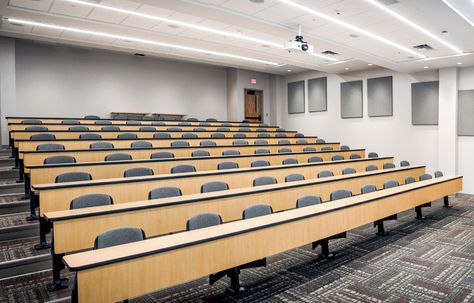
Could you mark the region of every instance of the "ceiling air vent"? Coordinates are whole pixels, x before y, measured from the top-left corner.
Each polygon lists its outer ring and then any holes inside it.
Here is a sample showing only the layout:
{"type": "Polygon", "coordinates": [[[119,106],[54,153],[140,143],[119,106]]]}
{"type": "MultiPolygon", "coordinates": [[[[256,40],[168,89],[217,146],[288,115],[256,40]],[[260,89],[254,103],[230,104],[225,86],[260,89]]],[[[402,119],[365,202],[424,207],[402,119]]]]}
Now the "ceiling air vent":
{"type": "Polygon", "coordinates": [[[324,51],[320,54],[329,55],[339,55],[339,54],[330,50],[325,50],[327,51],[324,51]]]}
{"type": "Polygon", "coordinates": [[[433,50],[433,49],[430,45],[426,44],[421,44],[419,45],[413,46],[413,48],[417,50],[424,51],[433,50]]]}

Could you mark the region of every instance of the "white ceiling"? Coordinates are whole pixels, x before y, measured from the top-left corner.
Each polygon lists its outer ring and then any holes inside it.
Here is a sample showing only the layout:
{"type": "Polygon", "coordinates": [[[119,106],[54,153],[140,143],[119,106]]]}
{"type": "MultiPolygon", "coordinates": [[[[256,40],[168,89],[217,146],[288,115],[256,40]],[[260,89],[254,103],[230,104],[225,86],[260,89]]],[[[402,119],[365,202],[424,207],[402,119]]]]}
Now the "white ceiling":
{"type": "MultiPolygon", "coordinates": [[[[369,63],[402,72],[411,72],[457,65],[459,61],[464,65],[474,65],[474,27],[441,0],[381,0],[382,3],[395,2],[386,7],[461,50],[463,54],[458,54],[444,44],[399,20],[366,0],[293,0],[298,4],[384,38],[401,46],[404,50],[382,42],[368,35],[327,20],[278,0],[251,1],[245,0],[84,0],[93,3],[188,23],[263,40],[281,45],[295,35],[298,24],[302,25],[305,39],[315,47],[315,54],[330,50],[340,54],[333,57],[337,62],[298,52],[289,53],[280,47],[240,39],[231,35],[225,36],[175,25],[162,21],[62,0],[0,0],[0,14],[3,18],[0,28],[1,35],[97,48],[193,61],[263,71],[276,74],[285,74],[311,70],[339,73],[370,68],[369,63]],[[129,37],[134,39],[120,39],[39,26],[13,24],[4,18],[13,18],[66,27],[129,37]],[[161,42],[279,63],[277,66],[256,62],[245,61],[240,58],[195,52],[147,43],[143,40],[161,42]],[[420,44],[429,44],[434,50],[420,52],[426,60],[405,50],[420,44]]],[[[470,0],[447,0],[466,11],[474,12],[474,2],[470,0]]]]}

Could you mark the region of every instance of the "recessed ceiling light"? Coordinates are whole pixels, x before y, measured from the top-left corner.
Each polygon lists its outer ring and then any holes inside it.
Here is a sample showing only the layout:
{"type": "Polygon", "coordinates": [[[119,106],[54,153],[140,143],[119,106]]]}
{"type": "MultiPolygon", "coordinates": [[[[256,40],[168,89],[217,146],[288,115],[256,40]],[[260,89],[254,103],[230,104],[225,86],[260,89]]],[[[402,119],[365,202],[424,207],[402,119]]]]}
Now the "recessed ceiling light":
{"type": "Polygon", "coordinates": [[[262,47],[266,48],[270,47],[270,45],[264,44],[263,43],[262,47]]]}
{"type": "Polygon", "coordinates": [[[170,49],[187,51],[204,54],[210,54],[221,57],[236,59],[251,62],[278,66],[279,64],[275,62],[248,57],[227,53],[213,51],[181,45],[139,38],[119,35],[102,32],[88,30],[57,25],[48,24],[14,18],[6,18],[10,22],[34,26],[42,28],[46,28],[85,34],[93,36],[105,37],[120,40],[163,47],[169,47],[170,49]]]}
{"type": "Polygon", "coordinates": [[[347,67],[346,66],[345,70],[349,70],[351,68],[347,67]]]}
{"type": "Polygon", "coordinates": [[[359,38],[360,36],[356,34],[350,34],[349,36],[352,38],[359,38]]]}
{"type": "Polygon", "coordinates": [[[174,29],[179,28],[179,26],[174,24],[168,24],[168,27],[172,28],[176,28],[174,29]]]}
{"type": "Polygon", "coordinates": [[[458,48],[444,40],[438,37],[429,31],[415,23],[409,20],[403,16],[390,9],[386,6],[375,0],[366,0],[368,1],[373,5],[391,15],[399,20],[421,32],[449,48],[450,49],[457,53],[462,53],[462,51],[458,48]]]}
{"type": "Polygon", "coordinates": [[[293,71],[290,69],[288,69],[287,72],[289,72],[289,73],[293,71]]]}
{"type": "Polygon", "coordinates": [[[425,56],[416,52],[409,48],[403,46],[385,38],[363,29],[355,26],[346,22],[330,16],[326,15],[315,10],[300,4],[294,2],[290,0],[279,0],[283,3],[326,20],[359,33],[386,44],[390,45],[394,47],[421,58],[425,58],[425,56]]]}
{"type": "Polygon", "coordinates": [[[430,68],[427,66],[422,67],[425,69],[426,69],[430,68]]]}
{"type": "Polygon", "coordinates": [[[372,66],[373,64],[372,63],[368,63],[368,66],[372,66]]]}
{"type": "Polygon", "coordinates": [[[266,1],[262,0],[250,0],[250,2],[258,4],[264,3],[266,1]]]}
{"type": "Polygon", "coordinates": [[[457,62],[457,65],[462,65],[464,63],[460,62],[457,62]]]}

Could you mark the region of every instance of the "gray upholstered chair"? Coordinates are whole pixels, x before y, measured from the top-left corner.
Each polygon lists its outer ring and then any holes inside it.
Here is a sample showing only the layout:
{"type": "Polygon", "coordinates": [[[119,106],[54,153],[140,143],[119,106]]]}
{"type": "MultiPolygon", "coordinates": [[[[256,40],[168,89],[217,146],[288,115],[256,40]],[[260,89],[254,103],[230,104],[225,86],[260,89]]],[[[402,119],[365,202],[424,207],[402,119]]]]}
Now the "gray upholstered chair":
{"type": "Polygon", "coordinates": [[[350,159],[361,159],[361,156],[358,154],[351,154],[350,157],[350,159]]]}
{"type": "Polygon", "coordinates": [[[273,177],[269,176],[264,176],[260,177],[257,177],[253,182],[253,186],[261,186],[268,185],[277,184],[277,179],[273,177]]]}
{"type": "Polygon", "coordinates": [[[66,155],[59,155],[55,156],[50,156],[43,160],[45,165],[52,164],[61,164],[76,163],[76,159],[72,156],[66,155]]]}
{"type": "Polygon", "coordinates": [[[235,169],[239,168],[239,164],[235,162],[232,162],[228,161],[226,162],[222,162],[218,164],[217,168],[218,170],[235,169]]]}
{"type": "Polygon", "coordinates": [[[171,147],[188,147],[190,146],[189,142],[185,141],[174,141],[172,142],[171,143],[171,147]]]}
{"type": "Polygon", "coordinates": [[[308,144],[308,141],[304,139],[298,139],[297,141],[296,139],[296,144],[308,144]]]}
{"type": "Polygon", "coordinates": [[[211,136],[211,138],[217,138],[215,139],[220,138],[225,138],[225,135],[222,133],[212,133],[211,136]]]}
{"type": "Polygon", "coordinates": [[[261,133],[257,134],[257,137],[260,138],[269,138],[271,137],[270,134],[266,133],[261,133]]]}
{"type": "Polygon", "coordinates": [[[178,125],[181,126],[190,126],[193,124],[189,122],[179,122],[178,125]]]}
{"type": "Polygon", "coordinates": [[[342,170],[342,174],[344,175],[357,173],[355,172],[357,171],[353,168],[350,168],[351,167],[347,168],[345,168],[342,170]]]}
{"type": "Polygon", "coordinates": [[[105,127],[101,127],[101,131],[120,131],[120,127],[116,126],[103,126],[105,127]]]}
{"type": "Polygon", "coordinates": [[[209,151],[205,150],[193,150],[191,156],[194,157],[206,157],[210,156],[210,155],[209,151]]]}
{"type": "Polygon", "coordinates": [[[384,189],[392,188],[395,187],[399,186],[399,185],[398,181],[394,180],[391,180],[384,182],[384,186],[383,184],[384,189]]]}
{"type": "Polygon", "coordinates": [[[56,143],[45,143],[37,145],[36,150],[39,151],[50,151],[59,150],[63,150],[65,149],[64,145],[56,143]]]}
{"type": "Polygon", "coordinates": [[[70,209],[78,209],[83,208],[100,206],[111,205],[113,204],[113,200],[112,197],[106,194],[85,194],[87,195],[82,195],[72,200],[70,204],[70,209]]]}
{"type": "Polygon", "coordinates": [[[84,116],[84,119],[89,120],[96,120],[100,119],[100,117],[96,115],[88,115],[84,116]]]}
{"type": "Polygon", "coordinates": [[[240,155],[240,151],[238,150],[224,150],[222,153],[222,155],[227,156],[233,156],[240,155]]]}
{"type": "Polygon", "coordinates": [[[95,239],[94,244],[94,249],[100,249],[109,247],[114,246],[126,244],[134,242],[141,241],[146,239],[144,231],[142,229],[134,227],[121,227],[109,230],[101,234],[95,239]]]}
{"type": "Polygon", "coordinates": [[[251,131],[250,128],[246,127],[241,127],[237,130],[240,132],[250,132],[251,131]]]}
{"type": "Polygon", "coordinates": [[[278,148],[278,153],[290,153],[293,151],[289,148],[280,148],[279,150],[278,148]]]}
{"type": "Polygon", "coordinates": [[[322,144],[327,142],[323,139],[318,139],[317,138],[316,143],[319,143],[322,144]]]}
{"type": "Polygon", "coordinates": [[[341,145],[340,148],[340,150],[350,150],[350,147],[346,145],[341,145]]]}
{"type": "Polygon", "coordinates": [[[144,167],[135,167],[137,168],[133,168],[127,169],[124,173],[124,177],[127,178],[131,177],[148,176],[154,175],[154,171],[150,168],[144,167]]]}
{"type": "Polygon", "coordinates": [[[308,158],[308,163],[312,163],[323,162],[323,158],[322,158],[318,156],[313,156],[308,158]]]}
{"type": "Polygon", "coordinates": [[[55,179],[55,183],[75,182],[80,181],[88,181],[92,180],[92,176],[89,173],[85,172],[69,172],[58,175],[55,179]]]}
{"type": "Polygon", "coordinates": [[[421,175],[419,178],[420,181],[429,180],[433,178],[430,174],[424,173],[426,174],[421,175]]]}
{"type": "Polygon", "coordinates": [[[275,133],[275,138],[285,138],[288,136],[284,133],[277,133],[276,135],[275,133]]]}
{"type": "Polygon", "coordinates": [[[240,126],[243,127],[248,127],[251,125],[248,123],[240,123],[240,126]]]}
{"type": "Polygon", "coordinates": [[[268,141],[266,140],[255,140],[254,143],[254,145],[268,145],[268,141]]]}
{"type": "Polygon", "coordinates": [[[334,149],[330,146],[323,146],[321,149],[321,151],[331,151],[334,149]]]}
{"type": "Polygon", "coordinates": [[[251,167],[265,167],[270,166],[270,162],[266,160],[257,160],[252,162],[251,163],[251,167]]]}
{"type": "Polygon", "coordinates": [[[131,148],[152,148],[153,146],[151,142],[143,141],[136,141],[131,143],[131,148]]]}
{"type": "Polygon", "coordinates": [[[244,209],[242,215],[242,219],[249,219],[262,216],[269,215],[273,213],[272,207],[270,205],[266,204],[255,204],[244,209]]]}
{"type": "Polygon", "coordinates": [[[204,146],[208,147],[211,146],[215,146],[217,145],[215,141],[209,140],[205,140],[200,142],[200,146],[204,146]]]}
{"type": "Polygon", "coordinates": [[[40,124],[44,123],[40,120],[36,119],[25,119],[27,120],[23,120],[22,119],[21,124],[40,124]]]}
{"type": "Polygon", "coordinates": [[[80,121],[76,120],[63,120],[62,119],[61,124],[70,125],[75,125],[80,124],[80,121]]]}
{"type": "Polygon", "coordinates": [[[227,183],[222,181],[210,181],[212,182],[208,182],[201,185],[201,193],[206,193],[220,191],[229,190],[229,187],[227,183]]]}
{"type": "Polygon", "coordinates": [[[98,125],[111,125],[112,123],[112,121],[104,120],[99,120],[95,121],[95,124],[98,125]]]}
{"type": "Polygon", "coordinates": [[[230,123],[222,123],[221,126],[224,127],[230,127],[233,125],[230,123]]]}
{"type": "Polygon", "coordinates": [[[285,132],[287,131],[283,128],[277,128],[276,131],[279,132],[285,132]]]}
{"type": "Polygon", "coordinates": [[[158,139],[170,139],[171,137],[172,136],[168,133],[160,132],[153,134],[153,138],[158,139]]]}
{"type": "Polygon", "coordinates": [[[102,139],[102,136],[100,134],[92,133],[83,133],[85,134],[80,134],[79,137],[80,140],[98,140],[102,139]]]}
{"type": "Polygon", "coordinates": [[[198,137],[198,135],[193,133],[185,133],[180,136],[184,139],[197,139],[198,137]]]}
{"type": "Polygon", "coordinates": [[[285,178],[285,182],[292,182],[305,180],[305,179],[304,175],[295,173],[296,174],[291,174],[286,176],[285,178]]]}
{"type": "Polygon", "coordinates": [[[71,126],[73,127],[69,127],[68,130],[72,132],[77,132],[81,131],[81,132],[85,131],[89,131],[89,127],[83,126],[71,126]]]}
{"type": "Polygon", "coordinates": [[[443,173],[440,171],[435,171],[434,174],[435,179],[436,178],[443,177],[443,173]]]}
{"type": "Polygon", "coordinates": [[[247,145],[249,144],[247,140],[234,140],[232,143],[232,145],[236,146],[237,144],[237,146],[240,145],[247,145]]]}
{"type": "Polygon", "coordinates": [[[216,128],[216,131],[219,132],[226,132],[230,131],[230,128],[226,127],[220,127],[216,128]]]}
{"type": "Polygon", "coordinates": [[[334,176],[334,173],[332,171],[328,170],[324,170],[319,172],[318,171],[317,177],[320,178],[330,177],[334,176]]]}
{"type": "Polygon", "coordinates": [[[153,159],[159,159],[174,158],[174,154],[171,152],[161,151],[163,152],[155,152],[150,155],[150,158],[153,159]]]}
{"type": "Polygon", "coordinates": [[[410,176],[405,179],[405,184],[409,184],[414,183],[416,182],[415,178],[414,178],[410,176]]]}
{"type": "Polygon", "coordinates": [[[206,131],[206,129],[202,127],[197,127],[193,128],[193,131],[198,132],[202,132],[206,131]]]}
{"type": "Polygon", "coordinates": [[[384,164],[383,165],[383,169],[391,169],[396,168],[395,164],[391,163],[386,163],[384,164]]]}
{"type": "Polygon", "coordinates": [[[303,152],[316,152],[316,148],[312,147],[304,147],[303,150],[303,152]]]}
{"type": "Polygon", "coordinates": [[[154,189],[149,192],[148,197],[149,200],[154,199],[158,199],[165,198],[182,196],[182,193],[180,189],[176,187],[166,186],[165,187],[161,187],[157,188],[154,189]]]}
{"type": "Polygon", "coordinates": [[[378,158],[379,157],[377,153],[373,152],[371,152],[368,154],[368,158],[378,158]]]}
{"type": "Polygon", "coordinates": [[[270,154],[270,150],[269,149],[259,148],[255,150],[254,153],[255,154],[270,154]]]}
{"type": "Polygon", "coordinates": [[[213,118],[207,118],[206,121],[209,122],[217,122],[217,119],[213,118]]]}
{"type": "Polygon", "coordinates": [[[368,171],[374,171],[378,170],[378,167],[375,165],[370,165],[366,166],[365,170],[368,171]]]}
{"type": "Polygon", "coordinates": [[[150,126],[142,126],[144,127],[140,127],[139,130],[142,131],[150,132],[151,131],[156,131],[156,127],[150,126]]]}
{"type": "Polygon", "coordinates": [[[334,200],[344,199],[352,196],[352,192],[348,190],[344,189],[338,189],[340,190],[332,191],[330,194],[330,201],[336,201],[334,200]]]}
{"type": "Polygon", "coordinates": [[[193,122],[198,122],[199,120],[197,118],[191,117],[186,119],[188,120],[186,121],[193,122]]]}
{"type": "Polygon", "coordinates": [[[126,153],[114,153],[106,155],[104,161],[121,161],[132,160],[132,156],[130,154],[126,153]]]}
{"type": "Polygon", "coordinates": [[[247,137],[246,134],[242,133],[235,133],[233,136],[233,138],[242,139],[246,138],[247,137]]]}
{"type": "Polygon", "coordinates": [[[56,139],[55,135],[47,133],[43,134],[34,134],[30,136],[30,140],[37,141],[45,141],[54,140],[56,139]]]}
{"type": "Polygon", "coordinates": [[[304,137],[304,134],[300,133],[296,133],[294,137],[299,138],[304,137]]]}
{"type": "Polygon", "coordinates": [[[344,157],[341,155],[336,155],[332,156],[331,160],[334,161],[340,161],[344,160],[344,157]]]}
{"type": "Polygon", "coordinates": [[[139,121],[127,121],[126,124],[129,125],[135,125],[137,126],[143,124],[139,121]]]}
{"type": "Polygon", "coordinates": [[[31,127],[27,127],[26,126],[25,131],[33,132],[48,131],[48,127],[42,126],[29,126],[31,127]]]}
{"type": "Polygon", "coordinates": [[[265,128],[256,128],[256,132],[262,133],[263,132],[267,132],[267,129],[265,128]]]}
{"type": "Polygon", "coordinates": [[[117,139],[128,140],[133,140],[138,138],[137,134],[131,133],[122,133],[117,136],[117,139]]]}
{"type": "Polygon", "coordinates": [[[196,168],[192,165],[183,164],[181,165],[174,166],[171,170],[172,175],[173,174],[178,173],[183,173],[196,172],[196,168]]]}
{"type": "Polygon", "coordinates": [[[151,125],[156,126],[166,126],[166,123],[161,121],[155,121],[151,123],[151,125]]]}
{"type": "Polygon", "coordinates": [[[402,167],[406,167],[411,165],[410,164],[408,161],[404,160],[403,159],[400,163],[401,168],[402,167]]]}
{"type": "Polygon", "coordinates": [[[176,127],[170,127],[166,129],[166,131],[173,132],[178,132],[182,131],[182,128],[176,127]]]}
{"type": "Polygon", "coordinates": [[[282,163],[284,165],[298,164],[298,160],[294,158],[287,158],[283,160],[282,163]]]}
{"type": "Polygon", "coordinates": [[[364,185],[361,189],[361,193],[364,194],[365,194],[377,191],[377,189],[375,185],[371,184],[366,184],[368,185],[364,185]]]}
{"type": "Polygon", "coordinates": [[[300,197],[296,202],[296,207],[299,208],[311,206],[321,204],[322,202],[322,200],[320,196],[314,195],[307,195],[300,197]]]}
{"type": "Polygon", "coordinates": [[[192,217],[187,221],[186,226],[186,230],[190,231],[191,230],[195,230],[203,228],[205,228],[217,225],[222,224],[222,220],[220,216],[218,214],[214,213],[202,213],[192,217]]]}
{"type": "Polygon", "coordinates": [[[280,145],[286,145],[290,144],[290,141],[285,139],[281,139],[283,140],[279,140],[278,143],[280,145]]]}

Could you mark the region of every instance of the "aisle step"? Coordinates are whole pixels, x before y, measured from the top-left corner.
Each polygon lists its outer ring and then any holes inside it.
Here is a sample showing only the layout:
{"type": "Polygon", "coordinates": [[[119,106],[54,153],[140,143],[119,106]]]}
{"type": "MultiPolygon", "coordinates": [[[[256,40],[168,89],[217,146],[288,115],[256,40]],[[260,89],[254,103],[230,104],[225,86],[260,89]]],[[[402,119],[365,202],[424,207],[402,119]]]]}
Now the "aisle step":
{"type": "Polygon", "coordinates": [[[24,192],[24,183],[17,183],[15,178],[10,180],[1,180],[0,183],[0,197],[7,194],[23,194],[24,192]]]}
{"type": "Polygon", "coordinates": [[[10,214],[4,215],[0,215],[0,241],[15,240],[33,237],[39,235],[39,226],[37,221],[26,221],[26,217],[28,216],[29,212],[24,212],[20,213],[10,214]]]}

